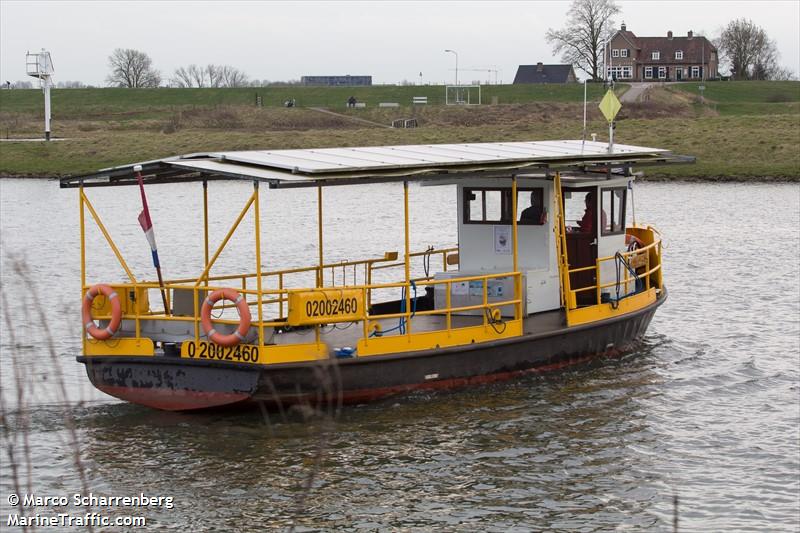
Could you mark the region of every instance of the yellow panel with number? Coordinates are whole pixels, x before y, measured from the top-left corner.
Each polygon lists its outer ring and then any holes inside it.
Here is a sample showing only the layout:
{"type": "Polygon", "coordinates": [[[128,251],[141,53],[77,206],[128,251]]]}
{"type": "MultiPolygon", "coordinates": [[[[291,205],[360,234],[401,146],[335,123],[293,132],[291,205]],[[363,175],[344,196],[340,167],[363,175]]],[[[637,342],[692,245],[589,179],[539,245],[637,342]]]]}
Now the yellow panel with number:
{"type": "Polygon", "coordinates": [[[212,342],[202,341],[197,342],[190,340],[181,343],[181,357],[184,358],[204,360],[213,360],[244,363],[258,363],[260,356],[260,347],[256,345],[239,344],[239,345],[226,347],[212,342]]]}
{"type": "Polygon", "coordinates": [[[294,326],[314,324],[323,324],[338,322],[350,322],[360,320],[364,312],[364,300],[363,291],[359,289],[320,289],[316,290],[290,292],[288,297],[289,309],[287,320],[290,325],[294,326]]]}
{"type": "Polygon", "coordinates": [[[313,361],[328,358],[329,350],[327,346],[321,343],[276,345],[253,345],[241,344],[230,347],[225,347],[212,342],[188,340],[181,343],[181,357],[190,359],[224,361],[238,363],[265,364],[275,364],[313,361]]]}

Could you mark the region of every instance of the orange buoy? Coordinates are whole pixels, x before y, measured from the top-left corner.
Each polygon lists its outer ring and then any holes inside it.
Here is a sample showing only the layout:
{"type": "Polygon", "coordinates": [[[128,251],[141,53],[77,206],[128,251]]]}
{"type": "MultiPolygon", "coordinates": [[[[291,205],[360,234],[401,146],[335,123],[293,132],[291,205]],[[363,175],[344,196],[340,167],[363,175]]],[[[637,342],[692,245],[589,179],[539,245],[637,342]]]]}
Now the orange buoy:
{"type": "Polygon", "coordinates": [[[201,324],[204,331],[210,340],[215,343],[224,346],[234,346],[240,343],[244,338],[249,329],[251,322],[251,314],[246,299],[235,290],[231,288],[224,288],[212,292],[204,301],[201,310],[201,324]],[[221,299],[224,299],[235,303],[240,316],[240,320],[238,328],[232,334],[224,335],[215,330],[211,322],[211,310],[214,304],[221,299]]]}
{"type": "Polygon", "coordinates": [[[98,284],[93,286],[88,290],[82,303],[82,318],[85,329],[92,337],[98,340],[106,340],[112,337],[118,331],[122,318],[122,311],[120,302],[117,293],[110,286],[103,284],[98,284]],[[105,329],[101,329],[95,324],[91,314],[91,310],[93,299],[101,293],[109,300],[111,307],[111,321],[105,329]]]}

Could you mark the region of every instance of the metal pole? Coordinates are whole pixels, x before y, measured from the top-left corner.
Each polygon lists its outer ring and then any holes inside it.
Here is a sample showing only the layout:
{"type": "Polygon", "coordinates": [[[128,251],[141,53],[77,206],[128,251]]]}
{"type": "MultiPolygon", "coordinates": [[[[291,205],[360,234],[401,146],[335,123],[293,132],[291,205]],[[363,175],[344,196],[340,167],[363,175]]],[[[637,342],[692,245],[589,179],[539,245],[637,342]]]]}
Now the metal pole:
{"type": "Polygon", "coordinates": [[[50,82],[48,77],[43,80],[43,87],[45,103],[45,140],[50,142],[51,134],[51,129],[50,122],[51,116],[50,93],[50,82]]]}
{"type": "Polygon", "coordinates": [[[204,223],[204,253],[205,265],[207,266],[209,262],[209,239],[208,216],[208,182],[204,178],[203,183],[203,201],[204,223]]]}
{"type": "Polygon", "coordinates": [[[411,318],[410,269],[410,249],[409,226],[409,197],[408,182],[406,179],[403,183],[404,191],[404,222],[405,244],[405,258],[404,263],[405,273],[406,293],[405,297],[406,303],[406,312],[409,318],[408,318],[406,326],[406,331],[410,336],[411,332],[411,318]]]}
{"type": "MultiPolygon", "coordinates": [[[[514,277],[515,299],[520,300],[515,306],[515,313],[514,311],[515,320],[521,319],[522,315],[522,302],[521,279],[518,270],[518,236],[517,213],[517,178],[515,174],[512,178],[512,237],[513,259],[513,269],[515,273],[514,277]]],[[[488,283],[488,280],[484,280],[484,289],[488,283]]]]}
{"type": "MultiPolygon", "coordinates": [[[[263,298],[262,291],[261,253],[260,236],[260,223],[259,182],[255,179],[253,183],[254,189],[254,220],[256,268],[257,304],[258,305],[257,312],[258,317],[259,345],[264,345],[264,340],[262,298],[263,298]]],[[[246,301],[246,293],[244,296],[246,301]]]]}
{"type": "Polygon", "coordinates": [[[586,135],[587,127],[586,129],[587,113],[587,80],[584,80],[584,95],[583,118],[583,122],[582,145],[582,149],[584,145],[586,140],[586,135]]]}
{"type": "Polygon", "coordinates": [[[324,261],[323,238],[323,208],[322,187],[318,185],[318,237],[319,259],[319,267],[318,272],[317,287],[322,287],[323,283],[323,269],[324,261]]]}

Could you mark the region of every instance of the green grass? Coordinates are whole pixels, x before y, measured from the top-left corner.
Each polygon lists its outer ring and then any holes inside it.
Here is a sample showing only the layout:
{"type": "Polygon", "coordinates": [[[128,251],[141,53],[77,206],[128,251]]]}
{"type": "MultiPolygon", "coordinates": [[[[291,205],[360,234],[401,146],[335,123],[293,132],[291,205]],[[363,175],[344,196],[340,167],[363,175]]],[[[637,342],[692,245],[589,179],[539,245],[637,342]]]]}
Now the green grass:
{"type": "MultiPolygon", "coordinates": [[[[364,88],[285,87],[261,89],[162,89],[144,90],[114,89],[54,90],[54,134],[70,140],[50,143],[0,143],[0,175],[55,176],[90,173],[104,167],[188,153],[207,151],[458,142],[564,139],[581,137],[582,85],[566,86],[484,86],[484,103],[496,96],[502,105],[473,107],[435,105],[443,100],[443,87],[413,87],[379,86],[364,88]],[[295,97],[301,105],[329,107],[348,115],[387,124],[394,118],[417,117],[421,128],[400,131],[376,127],[307,109],[253,108],[254,94],[260,92],[268,105],[276,106],[286,97],[295,97]],[[368,104],[367,109],[346,110],[344,102],[351,93],[368,104]],[[409,106],[412,96],[428,95],[429,106],[409,106]],[[396,109],[377,109],[380,101],[396,101],[407,105],[396,109]]],[[[706,96],[720,98],[705,108],[678,94],[691,94],[692,84],[669,86],[667,103],[656,100],[625,106],[615,134],[620,143],[661,147],[698,158],[696,165],[644,169],[648,175],[669,178],[765,178],[800,179],[800,82],[716,82],[707,84],[706,96]]],[[[25,137],[41,135],[41,91],[0,91],[0,136],[25,137]]],[[[596,108],[603,86],[590,85],[589,130],[605,140],[607,129],[596,108]]]]}
{"type": "MultiPolygon", "coordinates": [[[[704,83],[705,89],[703,93],[707,105],[722,115],[756,115],[779,114],[800,114],[800,82],[788,81],[744,81],[726,82],[717,81],[704,83]]],[[[694,98],[700,95],[700,83],[687,82],[668,86],[670,90],[691,94],[694,98]]]]}
{"type": "MultiPolygon", "coordinates": [[[[406,130],[372,128],[341,130],[322,129],[287,133],[271,131],[182,130],[172,134],[156,132],[118,131],[51,143],[0,143],[0,172],[10,175],[54,176],[87,173],[105,167],[180,154],[204,151],[427,143],[562,139],[580,137],[580,120],[553,120],[547,122],[505,125],[430,127],[406,130]]],[[[697,156],[698,164],[644,169],[648,176],[672,178],[759,178],[800,179],[800,154],[797,149],[800,138],[800,126],[793,116],[761,117],[707,117],[698,119],[672,118],[658,120],[632,119],[619,122],[616,132],[618,142],[668,148],[676,153],[697,156]]],[[[605,138],[606,125],[599,120],[589,123],[589,132],[598,132],[600,140],[605,138]]]]}
{"type": "MultiPolygon", "coordinates": [[[[347,99],[352,95],[369,107],[375,107],[381,102],[395,102],[408,106],[414,96],[427,96],[429,105],[441,105],[445,103],[444,86],[386,86],[362,87],[280,87],[221,89],[173,89],[169,88],[145,89],[104,88],[98,89],[55,89],[51,92],[53,116],[63,119],[87,119],[113,116],[118,119],[148,118],[174,108],[232,106],[255,106],[256,95],[261,95],[264,107],[280,107],[288,98],[294,98],[299,107],[324,107],[345,109],[347,99]]],[[[497,97],[499,103],[554,102],[582,102],[584,88],[579,84],[566,85],[504,85],[482,86],[482,103],[491,103],[493,97],[497,97]]],[[[36,90],[0,90],[0,112],[33,114],[43,116],[42,92],[36,90]]],[[[589,85],[589,96],[596,99],[602,95],[602,85],[589,85]]]]}

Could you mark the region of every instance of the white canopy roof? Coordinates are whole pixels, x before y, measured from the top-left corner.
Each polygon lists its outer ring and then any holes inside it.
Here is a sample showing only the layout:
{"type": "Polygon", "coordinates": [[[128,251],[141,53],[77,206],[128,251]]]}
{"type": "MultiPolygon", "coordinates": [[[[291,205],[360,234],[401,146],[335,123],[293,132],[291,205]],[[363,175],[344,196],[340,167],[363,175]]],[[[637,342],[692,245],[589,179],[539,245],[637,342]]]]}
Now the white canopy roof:
{"type": "MultiPolygon", "coordinates": [[[[452,179],[466,177],[505,177],[523,172],[558,170],[609,171],[613,168],[625,169],[635,165],[669,164],[679,162],[693,162],[691,158],[681,158],[664,149],[616,144],[610,153],[606,143],[576,140],[443,144],[244,151],[199,153],[140,163],[147,182],[195,181],[201,179],[239,179],[263,181],[274,187],[316,186],[356,182],[395,181],[407,179],[452,179]]],[[[135,181],[134,163],[104,170],[89,176],[65,178],[61,183],[62,187],[128,184],[135,181]]]]}

